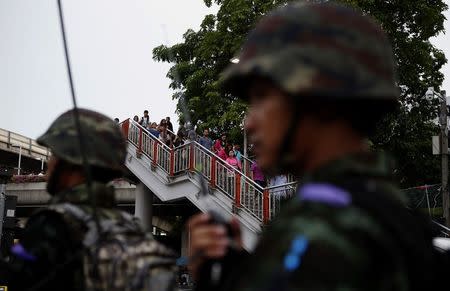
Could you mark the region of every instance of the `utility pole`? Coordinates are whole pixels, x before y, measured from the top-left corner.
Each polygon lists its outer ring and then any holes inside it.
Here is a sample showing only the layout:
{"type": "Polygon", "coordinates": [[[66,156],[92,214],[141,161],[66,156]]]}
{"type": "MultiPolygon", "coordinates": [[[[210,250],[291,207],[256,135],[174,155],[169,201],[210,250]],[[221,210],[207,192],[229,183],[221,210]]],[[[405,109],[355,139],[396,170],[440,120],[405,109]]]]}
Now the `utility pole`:
{"type": "Polygon", "coordinates": [[[439,105],[440,103],[439,112],[440,138],[440,148],[439,152],[441,156],[441,191],[442,197],[443,217],[445,220],[445,225],[450,228],[450,205],[448,181],[449,170],[448,165],[448,124],[447,119],[448,115],[447,102],[446,91],[441,91],[440,94],[434,91],[434,87],[429,87],[425,94],[426,99],[431,102],[435,96],[439,98],[439,105]]]}
{"type": "Polygon", "coordinates": [[[450,206],[449,202],[448,179],[448,137],[447,114],[447,106],[446,91],[441,91],[440,106],[440,118],[439,118],[441,130],[441,158],[442,178],[442,182],[441,186],[443,206],[443,214],[445,221],[445,225],[450,228],[450,206]]]}

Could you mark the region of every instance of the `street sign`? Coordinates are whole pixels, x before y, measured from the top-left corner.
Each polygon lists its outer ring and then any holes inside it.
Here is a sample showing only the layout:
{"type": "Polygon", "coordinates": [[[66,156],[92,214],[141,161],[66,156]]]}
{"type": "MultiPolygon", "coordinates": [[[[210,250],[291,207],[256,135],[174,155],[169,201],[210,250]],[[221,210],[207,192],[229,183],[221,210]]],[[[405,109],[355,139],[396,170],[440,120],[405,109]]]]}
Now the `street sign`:
{"type": "Polygon", "coordinates": [[[432,136],[432,151],[433,155],[439,155],[440,153],[440,137],[438,136],[432,136]]]}

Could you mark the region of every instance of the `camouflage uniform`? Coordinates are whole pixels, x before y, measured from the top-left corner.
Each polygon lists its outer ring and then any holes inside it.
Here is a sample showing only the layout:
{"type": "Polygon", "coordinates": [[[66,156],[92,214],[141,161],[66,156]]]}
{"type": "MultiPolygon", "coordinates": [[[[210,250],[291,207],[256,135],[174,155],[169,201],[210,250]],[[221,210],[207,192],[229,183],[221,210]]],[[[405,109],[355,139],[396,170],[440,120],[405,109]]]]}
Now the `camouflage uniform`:
{"type": "MultiPolygon", "coordinates": [[[[38,290],[84,290],[82,260],[82,238],[86,230],[82,225],[55,211],[50,209],[40,210],[30,217],[23,232],[20,242],[13,247],[10,262],[0,262],[0,285],[6,285],[12,290],[25,290],[33,287],[43,279],[49,277],[38,290]],[[48,275],[55,271],[55,276],[48,275]]],[[[104,169],[112,172],[114,176],[119,176],[124,166],[125,154],[125,142],[118,126],[111,120],[105,116],[93,111],[83,109],[79,109],[81,129],[84,135],[88,163],[95,171],[104,169]]],[[[78,145],[78,134],[75,127],[73,111],[68,111],[55,120],[46,133],[36,140],[41,144],[50,148],[53,155],[71,164],[81,166],[82,162],[80,151],[78,145]]],[[[91,193],[96,199],[100,218],[117,216],[119,212],[115,208],[114,188],[94,181],[91,186],[91,193]]],[[[51,200],[51,205],[69,203],[80,206],[87,211],[91,211],[91,203],[86,184],[82,184],[55,194],[51,200]]]]}
{"type": "MultiPolygon", "coordinates": [[[[82,255],[80,251],[82,247],[81,240],[83,234],[81,225],[74,222],[68,225],[68,220],[57,212],[49,210],[41,210],[30,217],[22,234],[21,241],[12,248],[11,262],[0,265],[0,285],[6,285],[12,290],[26,290],[47,276],[56,266],[71,261],[54,276],[41,287],[47,290],[85,290],[83,283],[82,255]]],[[[83,184],[58,194],[52,199],[52,203],[70,203],[82,206],[90,210],[90,202],[85,184],[83,184]]],[[[98,207],[101,216],[113,214],[117,212],[110,206],[115,205],[113,189],[99,183],[93,183],[93,195],[99,195],[98,207]]]]}
{"type": "MultiPolygon", "coordinates": [[[[261,239],[254,253],[248,259],[232,252],[223,260],[233,266],[226,266],[220,290],[258,291],[285,290],[426,290],[431,284],[432,278],[423,274],[434,265],[430,231],[425,222],[411,214],[405,207],[405,200],[389,178],[392,172],[388,159],[383,155],[372,153],[345,155],[301,177],[297,195],[285,204],[280,213],[263,232],[261,239]]],[[[326,103],[332,100],[368,102],[385,105],[375,109],[392,110],[397,102],[398,90],[396,86],[393,56],[388,39],[376,23],[352,8],[333,4],[313,4],[293,3],[276,10],[263,18],[249,35],[240,52],[238,64],[231,65],[222,75],[226,89],[235,95],[245,99],[248,81],[255,76],[267,78],[294,100],[313,99],[326,103]]],[[[208,272],[206,263],[200,273],[199,287],[204,288],[209,284],[201,281],[208,272]]],[[[362,112],[361,120],[366,112],[362,112]]]]}
{"type": "MultiPolygon", "coordinates": [[[[389,196],[400,212],[404,198],[388,180],[391,170],[386,164],[383,156],[360,155],[346,157],[332,162],[305,176],[296,196],[286,203],[281,213],[265,230],[254,255],[243,262],[243,268],[231,274],[229,278],[240,277],[235,280],[230,280],[230,285],[220,290],[286,290],[410,290],[408,275],[408,250],[404,249],[396,237],[392,237],[389,229],[370,213],[353,202],[353,195],[371,195],[370,200],[382,199],[389,196]],[[362,189],[360,193],[354,193],[355,185],[348,186],[355,177],[360,185],[367,185],[372,191],[362,189]],[[242,270],[246,270],[244,276],[238,276],[242,270]],[[330,191],[334,197],[329,197],[330,191]]],[[[234,262],[240,259],[236,257],[234,262]]]]}

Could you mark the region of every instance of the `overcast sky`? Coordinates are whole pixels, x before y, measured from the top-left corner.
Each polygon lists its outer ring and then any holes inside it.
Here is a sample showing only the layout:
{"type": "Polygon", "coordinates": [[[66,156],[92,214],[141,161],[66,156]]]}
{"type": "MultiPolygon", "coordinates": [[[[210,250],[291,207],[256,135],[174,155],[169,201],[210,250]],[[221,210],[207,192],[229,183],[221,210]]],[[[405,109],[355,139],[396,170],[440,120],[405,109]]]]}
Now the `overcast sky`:
{"type": "MultiPolygon", "coordinates": [[[[136,115],[141,116],[144,109],[149,109],[152,121],[158,121],[168,115],[176,122],[175,103],[171,98],[171,92],[168,88],[169,81],[165,76],[170,65],[153,62],[152,57],[152,50],[155,46],[168,43],[173,44],[179,42],[183,33],[189,28],[198,29],[204,15],[216,12],[207,8],[201,0],[64,0],[63,4],[75,85],[79,106],[97,110],[106,114],[112,118],[117,117],[121,120],[136,115]],[[167,34],[163,33],[166,26],[167,34]]],[[[56,4],[56,0],[0,0],[0,127],[30,137],[35,138],[45,131],[52,121],[62,112],[72,107],[56,4]]],[[[443,35],[433,41],[437,46],[445,51],[450,59],[450,41],[443,35]]],[[[443,68],[447,78],[443,87],[450,91],[450,65],[443,68]]],[[[447,20],[446,25],[448,31],[450,26],[447,20]]],[[[448,11],[445,16],[450,17],[448,11]]]]}
{"type": "MultiPolygon", "coordinates": [[[[175,103],[171,98],[171,92],[168,88],[169,82],[166,75],[169,65],[152,61],[152,49],[161,44],[173,44],[182,40],[182,34],[191,27],[197,30],[205,14],[212,13],[201,0],[64,0],[63,5],[75,86],[79,106],[97,110],[113,118],[117,116],[120,120],[137,115],[141,116],[145,108],[149,110],[152,121],[158,121],[167,116],[171,116],[176,122],[175,103]]],[[[72,104],[63,51],[56,0],[0,0],[0,127],[34,138],[40,135],[60,113],[71,108],[72,104]]]]}

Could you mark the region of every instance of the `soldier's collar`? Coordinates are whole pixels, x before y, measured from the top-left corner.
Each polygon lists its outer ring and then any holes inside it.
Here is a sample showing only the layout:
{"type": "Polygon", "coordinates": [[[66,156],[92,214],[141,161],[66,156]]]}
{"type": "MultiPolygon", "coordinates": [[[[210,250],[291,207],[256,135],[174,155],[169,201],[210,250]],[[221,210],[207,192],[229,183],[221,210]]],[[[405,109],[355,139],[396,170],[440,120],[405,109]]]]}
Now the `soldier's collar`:
{"type": "Polygon", "coordinates": [[[343,157],[331,161],[311,172],[305,174],[302,180],[306,182],[310,181],[325,180],[329,180],[335,177],[337,178],[348,175],[354,176],[369,177],[385,179],[390,179],[393,172],[393,160],[388,157],[385,153],[362,152],[343,156],[343,157]]]}
{"type": "MultiPolygon", "coordinates": [[[[65,190],[59,193],[52,198],[50,202],[53,204],[56,203],[65,203],[67,202],[77,204],[84,204],[88,205],[92,203],[88,195],[87,184],[81,184],[65,190]]],[[[92,188],[92,194],[96,196],[97,202],[97,206],[105,208],[111,208],[115,206],[114,187],[101,183],[97,182],[93,182],[91,186],[92,188]]]]}

